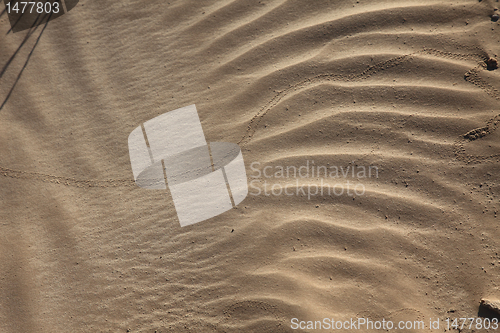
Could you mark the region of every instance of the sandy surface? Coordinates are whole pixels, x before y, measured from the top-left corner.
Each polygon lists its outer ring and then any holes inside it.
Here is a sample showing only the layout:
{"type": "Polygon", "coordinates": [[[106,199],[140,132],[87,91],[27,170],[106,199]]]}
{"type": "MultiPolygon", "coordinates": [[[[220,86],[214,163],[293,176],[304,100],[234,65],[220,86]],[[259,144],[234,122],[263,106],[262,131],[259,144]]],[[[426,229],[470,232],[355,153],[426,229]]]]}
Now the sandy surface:
{"type": "MultiPolygon", "coordinates": [[[[12,33],[5,11],[0,16],[0,148],[0,332],[256,332],[292,332],[291,319],[313,320],[367,317],[376,320],[425,320],[476,316],[481,297],[500,298],[500,215],[500,129],[500,70],[485,70],[484,60],[500,56],[500,26],[489,18],[500,4],[490,0],[432,1],[350,0],[172,1],[82,0],[71,12],[31,31],[12,33]],[[203,222],[181,229],[169,191],[144,190],[134,185],[127,145],[128,134],[141,123],[159,115],[195,102],[207,140],[238,143],[243,151],[249,183],[256,174],[249,166],[301,166],[313,161],[318,166],[378,166],[378,177],[325,179],[329,183],[348,180],[365,187],[363,195],[249,195],[237,208],[203,222]]],[[[263,190],[263,184],[293,187],[294,179],[260,177],[253,185],[263,190]]],[[[303,181],[317,184],[321,178],[310,176],[303,181]]]]}

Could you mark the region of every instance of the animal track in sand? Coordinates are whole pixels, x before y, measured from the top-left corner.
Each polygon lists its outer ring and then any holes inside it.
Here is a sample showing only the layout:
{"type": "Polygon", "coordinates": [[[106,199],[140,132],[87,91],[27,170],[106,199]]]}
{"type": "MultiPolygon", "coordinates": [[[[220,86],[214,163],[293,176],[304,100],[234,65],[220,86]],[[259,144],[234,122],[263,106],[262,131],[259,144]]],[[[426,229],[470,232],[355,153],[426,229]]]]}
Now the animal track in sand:
{"type": "Polygon", "coordinates": [[[454,144],[455,148],[454,152],[457,159],[468,164],[471,163],[479,163],[496,159],[500,158],[500,154],[482,155],[477,155],[467,154],[465,144],[484,138],[491,134],[495,132],[500,124],[500,114],[493,118],[488,121],[485,126],[474,129],[462,135],[454,144]]]}
{"type": "MultiPolygon", "coordinates": [[[[424,48],[423,50],[389,59],[371,66],[362,72],[357,74],[353,74],[346,76],[330,73],[320,74],[291,85],[287,89],[280,91],[268,102],[250,119],[245,135],[238,141],[238,145],[245,145],[252,139],[257,127],[264,116],[272,109],[286,96],[292,92],[304,89],[323,80],[332,81],[340,79],[347,81],[351,81],[365,79],[378,72],[401,65],[405,61],[411,60],[413,56],[428,55],[444,58],[458,60],[462,61],[467,60],[476,60],[479,64],[464,74],[464,80],[478,87],[494,98],[500,99],[498,90],[484,81],[478,74],[481,70],[486,70],[486,62],[489,58],[485,53],[481,54],[459,54],[432,49],[424,48]]],[[[94,187],[102,188],[113,187],[134,187],[135,183],[133,179],[112,179],[106,180],[78,179],[33,172],[29,172],[14,170],[0,166],[0,175],[11,178],[35,180],[56,184],[83,188],[94,187]]],[[[500,115],[489,121],[487,126],[466,133],[463,138],[459,140],[455,143],[456,147],[455,152],[457,159],[469,163],[472,161],[481,161],[496,157],[500,157],[500,154],[486,157],[478,156],[471,156],[466,154],[463,145],[473,135],[472,132],[479,131],[482,138],[484,132],[488,134],[495,130],[500,120],[500,115]]]]}
{"type": "Polygon", "coordinates": [[[361,73],[344,76],[332,74],[321,74],[292,85],[288,88],[279,92],[267,103],[250,119],[245,135],[237,143],[245,146],[252,138],[262,118],[286,96],[293,91],[301,90],[306,88],[313,84],[325,79],[329,81],[334,81],[339,78],[348,81],[352,81],[367,78],[376,73],[399,65],[415,56],[427,54],[438,57],[463,61],[464,60],[476,60],[479,64],[464,74],[465,80],[475,85],[492,97],[500,100],[500,96],[497,89],[485,82],[478,74],[482,70],[486,69],[486,62],[489,57],[485,54],[459,54],[432,49],[424,48],[423,50],[389,59],[371,66],[361,73]]]}
{"type": "Polygon", "coordinates": [[[64,177],[33,172],[29,172],[14,170],[8,168],[0,167],[0,175],[11,178],[20,179],[38,180],[39,181],[51,183],[84,188],[87,187],[101,187],[99,188],[112,187],[135,186],[134,180],[124,179],[96,180],[79,180],[74,178],[64,177]]]}

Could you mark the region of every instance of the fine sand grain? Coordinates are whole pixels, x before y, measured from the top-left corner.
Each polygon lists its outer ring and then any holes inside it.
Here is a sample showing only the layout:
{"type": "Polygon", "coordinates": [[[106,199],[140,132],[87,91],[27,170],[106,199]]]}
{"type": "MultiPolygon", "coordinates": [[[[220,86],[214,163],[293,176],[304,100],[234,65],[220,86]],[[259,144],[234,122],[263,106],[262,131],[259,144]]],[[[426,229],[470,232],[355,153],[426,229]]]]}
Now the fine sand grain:
{"type": "MultiPolygon", "coordinates": [[[[4,6],[0,5],[0,289],[0,332],[314,332],[291,329],[291,319],[310,320],[363,318],[410,321],[477,316],[480,299],[500,299],[500,91],[500,69],[488,68],[488,59],[500,57],[500,23],[491,20],[500,4],[494,0],[359,0],[276,0],[246,1],[184,0],[116,1],[83,0],[69,13],[30,30],[12,33],[4,6]],[[169,191],[142,190],[133,183],[127,143],[129,133],[146,120],[189,104],[196,104],[207,141],[237,142],[243,152],[249,183],[254,180],[252,166],[302,166],[313,161],[315,166],[377,166],[379,176],[348,180],[365,187],[363,195],[268,195],[249,195],[237,208],[203,222],[181,229],[169,191]]],[[[294,179],[260,177],[253,185],[257,188],[288,186],[289,191],[297,191],[294,179]]],[[[320,183],[320,177],[310,176],[305,183],[320,183]]],[[[347,180],[324,179],[330,185],[347,180]]],[[[429,332],[428,327],[408,332],[429,332]]]]}

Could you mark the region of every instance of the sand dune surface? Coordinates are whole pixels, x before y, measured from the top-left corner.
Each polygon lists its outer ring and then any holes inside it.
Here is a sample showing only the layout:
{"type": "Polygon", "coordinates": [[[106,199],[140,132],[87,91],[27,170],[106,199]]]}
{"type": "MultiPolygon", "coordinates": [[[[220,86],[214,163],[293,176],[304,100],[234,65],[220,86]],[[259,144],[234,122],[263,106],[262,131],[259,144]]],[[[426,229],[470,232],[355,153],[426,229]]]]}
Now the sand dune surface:
{"type": "Polygon", "coordinates": [[[424,321],[427,327],[407,332],[445,331],[429,329],[428,320],[477,316],[481,297],[500,298],[499,200],[500,196],[500,71],[486,66],[486,60],[500,56],[500,23],[490,20],[500,5],[497,1],[294,0],[228,1],[222,0],[118,1],[81,0],[74,9],[53,21],[13,34],[4,8],[0,17],[0,332],[311,332],[292,328],[291,318],[302,320],[369,318],[373,320],[424,321]],[[249,195],[237,208],[200,223],[180,228],[170,191],[143,190],[134,184],[127,145],[129,132],[144,122],[166,112],[195,103],[207,141],[237,142],[243,152],[249,185],[249,195]],[[328,176],[310,173],[305,177],[280,177],[276,170],[304,166],[329,168],[328,176]],[[321,185],[322,195],[300,191],[303,184],[321,185]],[[359,187],[347,193],[346,182],[359,187]],[[329,174],[335,169],[341,174],[336,178],[329,174]]]}

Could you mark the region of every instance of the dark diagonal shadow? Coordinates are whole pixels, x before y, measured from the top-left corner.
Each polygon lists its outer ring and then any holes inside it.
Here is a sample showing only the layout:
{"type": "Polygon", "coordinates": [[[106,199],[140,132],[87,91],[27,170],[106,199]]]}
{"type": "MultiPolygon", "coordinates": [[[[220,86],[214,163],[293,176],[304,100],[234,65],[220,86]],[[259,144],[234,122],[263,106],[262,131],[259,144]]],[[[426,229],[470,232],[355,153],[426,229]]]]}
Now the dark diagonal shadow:
{"type": "MultiPolygon", "coordinates": [[[[11,27],[7,32],[7,35],[13,31],[13,30],[21,20],[24,17],[25,13],[21,13],[21,14],[14,24],[11,27]]],[[[38,21],[38,17],[37,16],[37,20],[34,21],[38,21]]],[[[31,29],[33,26],[30,28],[31,29]]],[[[40,16],[39,14],[38,16],[40,16]]]]}
{"type": "MultiPolygon", "coordinates": [[[[37,23],[41,15],[39,15],[35,21],[25,37],[19,46],[14,53],[9,59],[5,65],[0,73],[0,78],[1,78],[11,63],[12,61],[23,46],[30,37],[36,30],[38,27],[37,23]]],[[[11,31],[12,27],[11,29],[8,31],[11,31]]]]}
{"type": "MultiPolygon", "coordinates": [[[[42,36],[44,31],[48,25],[48,23],[52,14],[52,13],[45,15],[42,19],[43,22],[43,19],[47,18],[47,21],[46,21],[42,30],[38,36],[36,41],[31,50],[24,64],[17,77],[10,90],[2,104],[0,106],[0,111],[1,111],[7,102],[11,95],[14,89],[21,77],[24,70],[27,66],[32,55],[38,43],[42,36]]],[[[36,30],[36,26],[33,31],[36,30]]],[[[38,17],[37,20],[38,22],[38,17]]]]}
{"type": "Polygon", "coordinates": [[[4,6],[4,8],[0,13],[0,18],[6,13],[6,9],[4,6]]]}

